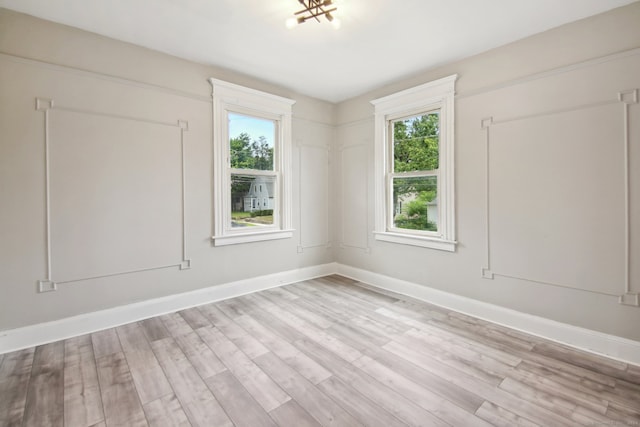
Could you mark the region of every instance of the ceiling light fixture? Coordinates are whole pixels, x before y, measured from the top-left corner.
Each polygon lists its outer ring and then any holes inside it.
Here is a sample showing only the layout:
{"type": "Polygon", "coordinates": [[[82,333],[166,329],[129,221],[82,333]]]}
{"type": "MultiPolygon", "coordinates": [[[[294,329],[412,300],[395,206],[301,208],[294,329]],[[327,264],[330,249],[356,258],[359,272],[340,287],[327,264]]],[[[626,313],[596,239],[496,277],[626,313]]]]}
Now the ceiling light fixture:
{"type": "Polygon", "coordinates": [[[292,28],[309,20],[314,19],[318,22],[321,22],[320,19],[323,15],[335,28],[339,28],[341,22],[331,13],[336,11],[337,7],[333,4],[333,0],[297,0],[305,8],[294,13],[294,17],[290,18],[286,21],[286,25],[288,28],[292,28]]]}

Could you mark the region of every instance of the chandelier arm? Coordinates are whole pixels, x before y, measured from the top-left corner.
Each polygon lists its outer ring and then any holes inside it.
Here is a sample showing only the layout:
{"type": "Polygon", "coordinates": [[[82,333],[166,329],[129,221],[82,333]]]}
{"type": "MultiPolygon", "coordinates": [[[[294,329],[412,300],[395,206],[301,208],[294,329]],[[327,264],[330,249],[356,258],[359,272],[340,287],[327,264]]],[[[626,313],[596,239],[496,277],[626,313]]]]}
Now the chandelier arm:
{"type": "Polygon", "coordinates": [[[332,4],[332,0],[297,0],[305,8],[294,13],[294,16],[299,16],[297,19],[299,23],[303,23],[312,18],[321,23],[319,17],[324,16],[330,21],[334,20],[330,13],[338,9],[332,4]],[[325,10],[325,7],[332,7],[329,9],[325,10]]]}
{"type": "Polygon", "coordinates": [[[312,12],[309,10],[305,9],[294,13],[294,15],[298,15],[309,11],[310,15],[304,18],[310,18],[315,17],[322,16],[335,11],[337,10],[337,6],[333,8],[325,11],[323,10],[320,12],[312,12]]]}

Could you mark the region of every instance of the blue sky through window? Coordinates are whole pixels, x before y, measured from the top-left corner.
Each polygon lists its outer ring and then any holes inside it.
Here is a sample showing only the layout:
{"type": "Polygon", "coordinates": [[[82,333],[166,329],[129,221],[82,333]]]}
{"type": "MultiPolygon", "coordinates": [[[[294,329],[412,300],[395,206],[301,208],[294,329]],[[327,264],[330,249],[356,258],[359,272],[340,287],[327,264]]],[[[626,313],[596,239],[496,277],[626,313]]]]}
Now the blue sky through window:
{"type": "Polygon", "coordinates": [[[274,146],[275,128],[275,123],[271,120],[228,112],[229,128],[229,139],[238,137],[242,133],[247,133],[250,137],[252,141],[258,140],[260,136],[264,136],[270,148],[274,146]]]}

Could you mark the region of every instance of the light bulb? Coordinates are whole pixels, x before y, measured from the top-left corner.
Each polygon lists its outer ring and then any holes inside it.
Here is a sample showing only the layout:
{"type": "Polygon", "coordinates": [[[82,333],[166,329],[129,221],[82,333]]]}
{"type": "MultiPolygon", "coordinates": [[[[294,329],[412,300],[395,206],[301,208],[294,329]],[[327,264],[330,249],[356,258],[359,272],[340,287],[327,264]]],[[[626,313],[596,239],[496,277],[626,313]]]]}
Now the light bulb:
{"type": "Polygon", "coordinates": [[[298,24],[298,19],[294,17],[290,17],[292,18],[287,19],[285,24],[287,28],[291,29],[292,28],[296,27],[298,24]]]}
{"type": "Polygon", "coordinates": [[[331,22],[331,24],[335,29],[339,29],[341,26],[341,20],[337,18],[335,16],[331,22]]]}

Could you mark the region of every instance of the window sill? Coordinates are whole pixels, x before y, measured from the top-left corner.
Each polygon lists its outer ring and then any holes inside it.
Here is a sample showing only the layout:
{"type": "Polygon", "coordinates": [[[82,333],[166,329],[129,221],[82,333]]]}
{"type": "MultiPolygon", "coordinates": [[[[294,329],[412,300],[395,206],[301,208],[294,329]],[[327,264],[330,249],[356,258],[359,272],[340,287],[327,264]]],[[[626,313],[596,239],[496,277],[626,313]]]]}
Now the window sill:
{"type": "Polygon", "coordinates": [[[272,230],[268,231],[245,233],[220,236],[211,236],[215,246],[222,246],[263,241],[290,238],[293,236],[293,230],[272,230]]]}
{"type": "Polygon", "coordinates": [[[377,240],[401,244],[416,246],[440,250],[451,252],[455,252],[457,243],[456,241],[445,240],[440,238],[419,236],[388,232],[374,232],[375,239],[377,240]]]}

